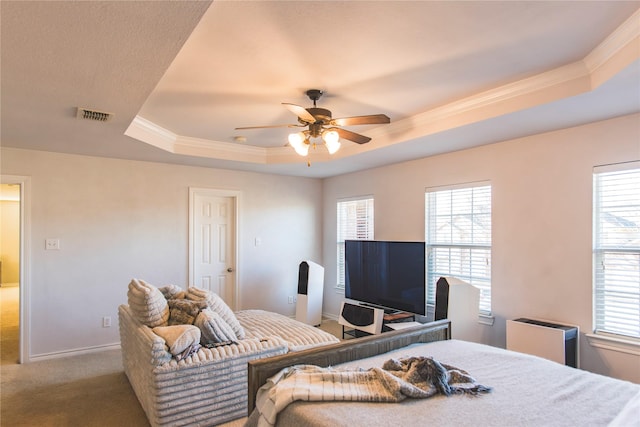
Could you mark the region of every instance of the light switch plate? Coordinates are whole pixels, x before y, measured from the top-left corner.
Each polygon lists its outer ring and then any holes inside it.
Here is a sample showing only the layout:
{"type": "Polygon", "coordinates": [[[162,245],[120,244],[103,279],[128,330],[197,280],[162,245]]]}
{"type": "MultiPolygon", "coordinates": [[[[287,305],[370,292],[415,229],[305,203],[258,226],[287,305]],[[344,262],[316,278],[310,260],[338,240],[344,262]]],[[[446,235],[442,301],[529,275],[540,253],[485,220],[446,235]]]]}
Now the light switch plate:
{"type": "Polygon", "coordinates": [[[45,240],[45,249],[48,250],[59,250],[60,248],[60,240],[55,238],[50,238],[45,240]]]}

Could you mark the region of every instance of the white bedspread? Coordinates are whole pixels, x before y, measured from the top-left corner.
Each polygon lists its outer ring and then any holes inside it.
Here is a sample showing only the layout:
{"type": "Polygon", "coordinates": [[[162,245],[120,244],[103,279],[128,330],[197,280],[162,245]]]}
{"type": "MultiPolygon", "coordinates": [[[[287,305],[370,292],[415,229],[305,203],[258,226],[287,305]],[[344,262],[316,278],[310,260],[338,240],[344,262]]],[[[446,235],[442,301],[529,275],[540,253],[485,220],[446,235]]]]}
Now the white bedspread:
{"type": "Polygon", "coordinates": [[[271,427],[275,425],[278,413],[291,403],[297,401],[350,401],[373,402],[399,402],[409,398],[428,398],[440,393],[447,395],[467,392],[475,395],[481,392],[489,392],[490,388],[478,384],[467,372],[455,367],[443,365],[431,358],[423,357],[413,357],[402,359],[389,359],[380,367],[365,369],[321,367],[312,365],[298,365],[286,368],[269,379],[265,385],[261,387],[257,394],[256,409],[259,413],[258,427],[271,427]]]}
{"type": "MultiPolygon", "coordinates": [[[[613,421],[631,399],[640,392],[640,385],[603,376],[572,368],[533,356],[513,352],[493,347],[461,341],[452,340],[416,345],[375,357],[347,363],[339,366],[368,368],[382,365],[389,357],[430,356],[443,363],[461,367],[470,372],[478,382],[493,387],[492,392],[478,397],[463,395],[443,396],[439,395],[426,399],[407,399],[399,403],[341,402],[294,402],[278,414],[277,426],[330,426],[341,427],[400,425],[474,426],[568,426],[606,426],[613,421]]],[[[254,411],[247,424],[256,422],[254,411]]]]}

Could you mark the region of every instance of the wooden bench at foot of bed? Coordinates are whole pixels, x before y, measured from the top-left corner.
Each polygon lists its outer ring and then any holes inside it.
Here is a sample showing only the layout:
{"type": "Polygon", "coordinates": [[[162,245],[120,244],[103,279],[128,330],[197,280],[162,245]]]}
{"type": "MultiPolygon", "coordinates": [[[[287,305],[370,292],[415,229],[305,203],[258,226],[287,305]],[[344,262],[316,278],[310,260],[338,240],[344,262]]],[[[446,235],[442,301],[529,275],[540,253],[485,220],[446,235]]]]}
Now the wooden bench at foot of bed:
{"type": "Polygon", "coordinates": [[[253,360],[248,363],[248,414],[252,412],[255,407],[255,400],[258,389],[265,384],[267,379],[287,367],[302,364],[308,364],[326,367],[381,354],[417,343],[426,343],[451,339],[451,324],[449,320],[445,319],[414,327],[388,332],[382,334],[347,340],[342,342],[302,351],[257,360],[253,360]]]}

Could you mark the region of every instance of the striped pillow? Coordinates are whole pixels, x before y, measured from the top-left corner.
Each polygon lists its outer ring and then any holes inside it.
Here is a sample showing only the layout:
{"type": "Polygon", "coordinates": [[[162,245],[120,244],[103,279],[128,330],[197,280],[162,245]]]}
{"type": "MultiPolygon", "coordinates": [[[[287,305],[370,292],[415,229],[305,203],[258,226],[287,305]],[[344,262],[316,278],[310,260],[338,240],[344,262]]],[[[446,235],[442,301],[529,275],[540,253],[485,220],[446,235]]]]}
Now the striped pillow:
{"type": "Polygon", "coordinates": [[[219,314],[222,319],[231,327],[238,339],[244,339],[246,335],[244,329],[229,306],[215,293],[211,291],[194,287],[189,287],[185,298],[198,301],[201,300],[206,300],[209,309],[219,314]]]}
{"type": "Polygon", "coordinates": [[[200,329],[201,333],[201,337],[200,341],[202,345],[231,341],[237,341],[237,336],[230,326],[225,322],[219,314],[207,308],[201,311],[196,318],[194,325],[200,329]]]}
{"type": "Polygon", "coordinates": [[[128,287],[127,298],[128,296],[128,303],[136,319],[145,325],[152,328],[158,326],[167,326],[169,317],[169,307],[167,301],[159,289],[149,284],[142,280],[132,279],[128,287]]]}

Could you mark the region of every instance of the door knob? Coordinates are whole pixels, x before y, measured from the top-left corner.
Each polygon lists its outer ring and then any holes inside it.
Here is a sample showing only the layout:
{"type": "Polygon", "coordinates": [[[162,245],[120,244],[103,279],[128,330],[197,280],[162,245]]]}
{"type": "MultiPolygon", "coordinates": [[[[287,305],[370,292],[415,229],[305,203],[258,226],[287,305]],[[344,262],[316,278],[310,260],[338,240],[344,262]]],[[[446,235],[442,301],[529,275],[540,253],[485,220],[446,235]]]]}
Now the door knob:
{"type": "Polygon", "coordinates": [[[232,272],[234,271],[233,268],[229,267],[231,268],[227,268],[227,272],[231,273],[232,272]]]}

